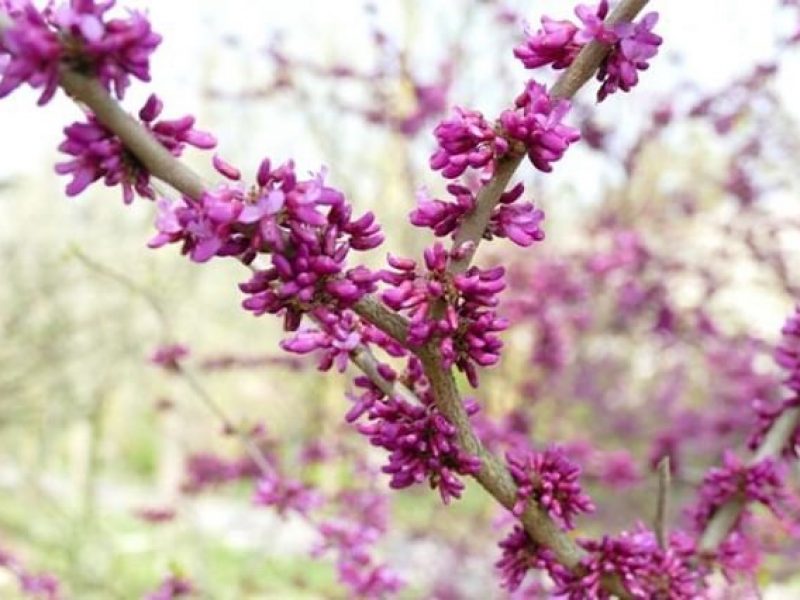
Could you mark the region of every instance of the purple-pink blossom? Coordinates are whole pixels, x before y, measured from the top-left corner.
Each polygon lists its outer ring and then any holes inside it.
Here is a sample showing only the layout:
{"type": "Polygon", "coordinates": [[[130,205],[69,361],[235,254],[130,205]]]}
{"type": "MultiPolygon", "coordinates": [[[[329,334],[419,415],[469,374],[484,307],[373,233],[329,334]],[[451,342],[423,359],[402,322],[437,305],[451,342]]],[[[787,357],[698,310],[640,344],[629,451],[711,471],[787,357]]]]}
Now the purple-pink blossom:
{"type": "Polygon", "coordinates": [[[150,360],[153,364],[161,367],[168,371],[175,372],[180,371],[180,362],[186,358],[190,352],[188,347],[182,344],[173,343],[161,345],[156,348],[150,356],[150,360]]]}
{"type": "Polygon", "coordinates": [[[483,169],[491,174],[494,160],[504,155],[508,150],[509,146],[507,141],[497,133],[480,112],[456,106],[453,116],[440,122],[434,131],[439,147],[430,159],[430,165],[433,170],[441,170],[443,177],[452,179],[462,175],[467,168],[483,169]]]}
{"type": "Polygon", "coordinates": [[[51,99],[57,90],[59,79],[59,66],[62,53],[61,44],[56,33],[49,25],[42,14],[31,3],[26,3],[22,9],[9,13],[13,24],[0,35],[0,59],[5,58],[5,63],[0,60],[0,69],[2,76],[0,83],[0,98],[5,97],[25,82],[35,89],[43,88],[37,104],[44,105],[51,99]]]}
{"type": "Polygon", "coordinates": [[[509,535],[498,544],[501,550],[501,558],[495,563],[495,567],[498,571],[502,586],[510,592],[516,591],[521,585],[529,571],[534,570],[546,571],[556,581],[566,574],[566,568],[559,563],[551,550],[534,542],[520,525],[515,525],[509,535]]]}
{"type": "MultiPolygon", "coordinates": [[[[525,189],[522,183],[518,183],[510,189],[502,194],[483,235],[484,239],[507,238],[521,246],[526,247],[537,241],[543,241],[545,234],[541,227],[545,212],[535,207],[531,202],[519,201],[525,189]]],[[[447,185],[447,190],[453,198],[451,202],[430,197],[423,189],[417,196],[418,206],[410,214],[410,221],[415,226],[431,228],[435,235],[442,237],[456,233],[466,217],[474,211],[477,201],[474,193],[469,187],[455,183],[447,185]]]]}
{"type": "MultiPolygon", "coordinates": [[[[389,452],[388,462],[381,470],[390,475],[390,486],[396,490],[426,481],[432,489],[437,489],[444,503],[460,496],[464,486],[459,476],[476,474],[482,466],[479,458],[468,454],[459,446],[456,427],[444,417],[435,405],[432,394],[417,359],[410,359],[408,367],[402,378],[416,393],[422,404],[414,404],[397,396],[388,396],[367,377],[357,377],[354,384],[364,390],[347,416],[348,421],[353,422],[364,416],[365,420],[357,425],[358,431],[369,439],[371,443],[389,452]]],[[[385,367],[381,371],[382,377],[391,382],[397,379],[391,368],[385,367]]],[[[476,402],[466,401],[464,409],[471,416],[479,410],[476,402]]]]}
{"type": "Polygon", "coordinates": [[[465,273],[454,275],[448,272],[449,254],[440,242],[424,250],[424,271],[418,270],[416,261],[389,255],[388,261],[392,269],[380,271],[380,278],[392,287],[382,293],[382,299],[388,306],[409,315],[408,343],[416,347],[436,339],[446,366],[455,365],[465,373],[471,385],[477,386],[478,379],[476,365],[485,367],[497,364],[503,344],[497,334],[507,328],[508,321],[498,316],[494,308],[498,305],[497,294],[505,288],[503,266],[485,270],[472,265],[465,273]]]}
{"type": "Polygon", "coordinates": [[[543,509],[564,529],[574,529],[574,517],[580,514],[593,512],[595,508],[591,498],[582,491],[579,481],[581,470],[576,464],[569,460],[563,451],[555,447],[541,452],[529,451],[525,453],[514,451],[507,453],[506,459],[509,470],[517,485],[516,500],[512,510],[513,514],[518,517],[522,515],[528,503],[533,502],[543,509]]]}
{"type": "Polygon", "coordinates": [[[522,143],[532,164],[541,171],[548,172],[552,171],[552,163],[560,159],[570,144],[578,140],[580,135],[578,130],[562,123],[569,110],[571,104],[566,100],[555,100],[550,97],[545,87],[531,79],[524,90],[515,101],[515,108],[503,111],[499,119],[506,135],[522,143]]]}
{"type": "Polygon", "coordinates": [[[620,38],[605,60],[598,71],[597,78],[602,84],[597,95],[598,101],[602,101],[610,94],[618,90],[629,92],[639,81],[638,71],[646,70],[649,66],[649,60],[655,56],[663,39],[652,31],[658,20],[658,13],[653,12],[647,14],[638,23],[622,23],[615,26],[614,31],[620,38]]]}
{"type": "MultiPolygon", "coordinates": [[[[371,249],[382,243],[383,237],[372,212],[353,220],[352,208],[339,191],[325,184],[324,171],[307,180],[298,180],[291,161],[273,170],[269,160],[263,160],[258,170],[255,186],[246,190],[241,184],[229,183],[205,192],[198,201],[184,197],[174,203],[160,201],[156,225],[159,232],[150,242],[151,248],[181,242],[183,252],[197,262],[204,262],[215,256],[234,256],[250,264],[258,253],[269,253],[272,265],[255,268],[251,278],[239,287],[248,296],[243,303],[244,308],[258,315],[266,313],[283,314],[286,330],[297,330],[302,314],[319,307],[346,308],[374,290],[378,276],[363,266],[348,269],[345,260],[350,250],[361,251],[371,249]]],[[[216,157],[214,164],[221,173],[231,179],[239,179],[239,170],[216,157]]]]}
{"type": "Polygon", "coordinates": [[[27,0],[18,8],[9,12],[11,24],[0,39],[0,58],[7,56],[0,82],[0,98],[5,96],[24,83],[43,90],[39,100],[40,105],[48,103],[58,87],[59,69],[63,66],[97,78],[106,89],[113,90],[118,98],[122,98],[132,76],[142,81],[150,81],[149,58],[161,41],[161,36],[153,32],[149,21],[143,13],[130,10],[126,17],[106,19],[106,13],[115,5],[114,1],[71,0],[54,7],[50,5],[41,11],[27,0]]]}
{"type": "Polygon", "coordinates": [[[587,598],[608,599],[613,596],[601,586],[603,578],[610,575],[616,575],[632,597],[638,600],[650,600],[654,598],[663,598],[671,600],[696,600],[703,589],[703,583],[699,578],[699,574],[689,563],[691,547],[687,546],[683,534],[673,534],[664,549],[659,545],[653,532],[639,526],[631,532],[624,532],[617,537],[605,536],[599,540],[583,540],[580,545],[590,554],[581,561],[581,571],[563,573],[556,581],[557,585],[556,594],[569,600],[583,600],[587,598]]]}
{"type": "Polygon", "coordinates": [[[583,45],[574,40],[579,28],[568,20],[555,20],[544,15],[541,20],[541,29],[533,33],[527,24],[525,30],[525,41],[514,49],[514,54],[523,64],[527,69],[534,69],[550,64],[555,69],[568,68],[583,45]]]}
{"type": "MultiPolygon", "coordinates": [[[[133,202],[134,194],[155,200],[156,193],[151,184],[149,172],[125,146],[119,138],[99,122],[90,112],[84,122],[75,122],[64,129],[66,138],[57,149],[73,158],[56,164],[56,173],[72,175],[72,179],[65,189],[68,196],[75,196],[82,192],[93,182],[102,179],[107,186],[121,185],[125,204],[133,202]]],[[[139,113],[142,125],[174,156],[180,156],[187,144],[204,149],[212,148],[217,142],[210,134],[194,129],[194,117],[188,116],[177,119],[156,121],[164,106],[156,95],[151,95],[139,113]]]]}
{"type": "Polygon", "coordinates": [[[256,487],[253,496],[253,501],[256,505],[273,507],[282,515],[291,510],[304,515],[313,509],[321,505],[323,499],[319,492],[299,481],[285,477],[274,470],[269,473],[262,474],[256,483],[256,487]]]}
{"type": "Polygon", "coordinates": [[[777,515],[781,515],[781,503],[787,498],[784,486],[784,472],[781,464],[770,458],[764,459],[751,465],[744,464],[731,450],[726,450],[723,457],[723,465],[709,470],[705,476],[699,492],[699,501],[693,512],[693,518],[696,529],[701,532],[720,506],[735,498],[742,498],[747,501],[761,503],[777,515]]]}
{"type": "Polygon", "coordinates": [[[318,308],[313,311],[312,315],[318,326],[299,330],[291,337],[281,342],[281,346],[284,350],[298,354],[318,353],[320,357],[318,368],[323,372],[335,367],[339,372],[344,372],[353,353],[363,344],[368,345],[374,344],[393,356],[404,356],[406,352],[396,341],[370,323],[364,321],[352,311],[335,312],[324,308],[318,308]]]}
{"type": "Polygon", "coordinates": [[[609,12],[608,0],[602,0],[599,4],[593,7],[581,4],[574,9],[581,25],[577,25],[567,20],[555,20],[548,17],[542,17],[542,28],[534,32],[526,28],[525,41],[514,50],[515,56],[520,59],[525,67],[532,69],[548,65],[555,69],[563,69],[569,67],[582,48],[590,42],[598,42],[610,46],[609,51],[597,74],[597,79],[602,83],[597,95],[599,102],[618,90],[628,91],[638,83],[638,72],[649,68],[649,61],[657,54],[663,39],[652,31],[658,20],[658,12],[648,13],[637,22],[608,25],[604,22],[609,12]]]}

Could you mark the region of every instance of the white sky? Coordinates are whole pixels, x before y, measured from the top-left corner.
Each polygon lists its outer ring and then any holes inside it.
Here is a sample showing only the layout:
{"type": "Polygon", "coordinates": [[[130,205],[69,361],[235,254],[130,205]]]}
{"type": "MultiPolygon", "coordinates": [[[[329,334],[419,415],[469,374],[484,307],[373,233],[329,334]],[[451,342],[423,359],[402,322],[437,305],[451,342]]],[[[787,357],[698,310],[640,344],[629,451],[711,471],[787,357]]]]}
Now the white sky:
{"type": "MultiPolygon", "coordinates": [[[[331,51],[357,60],[365,54],[362,0],[260,0],[169,0],[123,0],[118,4],[149,10],[156,30],[164,34],[165,42],[154,58],[153,73],[154,88],[165,100],[167,117],[200,109],[199,85],[208,75],[208,61],[215,58],[211,45],[227,34],[235,37],[254,54],[276,30],[287,30],[290,46],[320,57],[331,51]]],[[[776,12],[773,1],[735,0],[653,0],[649,8],[663,13],[658,29],[665,39],[663,51],[634,95],[619,95],[600,107],[605,116],[626,116],[650,93],[668,93],[677,81],[687,79],[712,88],[723,84],[752,63],[771,58],[776,30],[790,32],[795,18],[788,11],[776,12]]],[[[0,102],[0,178],[25,173],[29,175],[41,173],[41,165],[52,160],[62,127],[76,118],[77,110],[62,95],[43,110],[34,105],[36,94],[26,89],[0,102]]],[[[572,3],[561,0],[513,0],[515,6],[531,6],[526,16],[536,22],[542,13],[569,17],[572,3]]],[[[794,56],[781,78],[781,91],[793,111],[800,88],[800,65],[794,56]]],[[[449,16],[473,4],[464,0],[431,0],[423,4],[445,28],[449,16]]],[[[401,29],[404,0],[376,0],[388,29],[401,29]]],[[[129,108],[137,109],[150,89],[136,82],[126,101],[129,108]]],[[[277,140],[291,135],[286,120],[278,116],[271,124],[271,136],[277,140]]],[[[413,41],[420,49],[436,43],[434,27],[427,27],[423,38],[413,41]]],[[[225,131],[218,131],[222,144],[219,150],[226,156],[236,155],[236,148],[225,147],[225,131]]],[[[307,168],[316,168],[324,156],[313,155],[307,168]]],[[[236,113],[231,113],[232,127],[247,127],[247,123],[236,123],[236,113]]],[[[508,62],[513,63],[509,47],[508,62]]],[[[214,72],[219,79],[225,73],[214,72]]],[[[242,73],[230,73],[233,79],[242,73]]]]}

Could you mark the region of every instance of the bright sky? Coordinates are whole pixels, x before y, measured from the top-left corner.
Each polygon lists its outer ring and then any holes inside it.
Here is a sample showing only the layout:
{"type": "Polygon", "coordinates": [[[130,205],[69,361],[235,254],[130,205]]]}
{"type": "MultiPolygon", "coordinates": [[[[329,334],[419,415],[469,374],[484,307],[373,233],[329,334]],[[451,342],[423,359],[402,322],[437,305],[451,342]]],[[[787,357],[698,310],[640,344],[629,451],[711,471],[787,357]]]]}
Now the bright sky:
{"type": "MultiPolygon", "coordinates": [[[[119,4],[149,10],[156,30],[164,34],[165,40],[154,61],[153,74],[156,89],[165,100],[168,116],[198,109],[200,102],[197,92],[215,55],[210,46],[226,36],[234,37],[257,58],[257,52],[276,30],[287,30],[290,47],[321,57],[330,51],[356,59],[365,54],[363,0],[299,0],[293,3],[282,0],[169,0],[120,0],[119,4]]],[[[631,114],[646,93],[668,92],[678,80],[694,81],[713,88],[722,85],[746,66],[770,58],[776,30],[790,32],[794,18],[788,11],[776,12],[772,1],[730,0],[723,2],[688,0],[652,0],[650,8],[663,11],[658,29],[666,41],[662,52],[635,95],[617,97],[603,106],[604,116],[631,114]]],[[[0,178],[22,173],[39,174],[43,163],[52,160],[54,149],[60,139],[60,129],[76,117],[78,111],[63,96],[43,110],[34,106],[35,95],[27,89],[0,102],[0,130],[5,141],[0,144],[0,178]]],[[[531,7],[526,16],[536,22],[542,13],[569,17],[564,0],[516,0],[511,4],[531,7]]],[[[405,0],[378,0],[377,4],[386,27],[403,38],[401,13],[405,0]]],[[[472,6],[473,0],[432,0],[423,4],[446,27],[449,12],[457,13],[462,6],[472,6]]],[[[800,65],[795,56],[781,78],[781,92],[788,99],[799,97],[800,65]]],[[[126,100],[131,108],[138,108],[147,92],[146,86],[136,84],[126,100]]],[[[271,125],[271,136],[277,139],[292,134],[285,130],[286,121],[278,116],[271,125]]],[[[413,43],[423,48],[437,41],[426,35],[413,43]]],[[[223,131],[221,152],[230,156],[234,149],[226,148],[223,131]]],[[[312,169],[325,157],[310,156],[312,169]]],[[[244,70],[226,74],[233,79],[240,78],[244,70]]],[[[227,75],[216,70],[216,78],[227,75]]]]}

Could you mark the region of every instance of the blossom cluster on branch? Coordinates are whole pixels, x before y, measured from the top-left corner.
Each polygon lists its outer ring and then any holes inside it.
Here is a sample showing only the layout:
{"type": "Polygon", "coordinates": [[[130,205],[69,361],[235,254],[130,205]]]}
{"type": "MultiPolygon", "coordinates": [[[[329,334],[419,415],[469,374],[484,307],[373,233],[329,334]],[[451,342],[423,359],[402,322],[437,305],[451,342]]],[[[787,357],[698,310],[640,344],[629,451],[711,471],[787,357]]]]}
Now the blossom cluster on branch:
{"type": "MultiPolygon", "coordinates": [[[[126,137],[89,104],[85,121],[68,126],[59,149],[71,158],[55,167],[58,173],[72,176],[66,194],[75,196],[97,180],[121,187],[125,204],[139,196],[157,201],[156,234],[149,244],[153,249],[175,243],[196,264],[228,256],[250,269],[249,279],[240,284],[244,309],[257,316],[269,313],[281,317],[290,336],[280,346],[295,354],[318,353],[320,370],[344,370],[349,361],[370,366],[354,381],[353,406],[344,419],[387,456],[381,471],[396,490],[425,482],[447,503],[463,494],[465,477],[474,476],[520,520],[500,545],[502,556],[497,564],[505,588],[516,590],[531,569],[547,574],[554,593],[569,599],[619,597],[690,599],[701,593],[709,564],[715,560],[725,568],[741,557],[735,541],[746,539],[747,508],[737,513],[711,556],[698,540],[737,502],[759,502],[778,514],[785,495],[780,457],[770,455],[746,464],[731,453],[702,480],[693,533],[666,536],[639,525],[618,535],[572,540],[575,517],[596,508],[578,480],[582,470],[566,448],[533,449],[524,435],[515,435],[504,465],[480,445],[469,419],[478,419],[479,403],[459,396],[451,368],[461,371],[474,389],[479,386],[479,369],[499,364],[503,345],[499,334],[510,326],[498,298],[508,286],[505,266],[483,267],[469,264],[481,239],[507,238],[525,248],[543,240],[543,212],[525,199],[521,182],[506,189],[517,165],[526,157],[539,172],[549,173],[581,134],[566,122],[574,93],[530,79],[514,101],[492,121],[476,110],[458,107],[433,130],[437,146],[428,164],[447,181],[448,201],[420,192],[410,223],[454,240],[450,249],[439,239],[425,249],[422,261],[389,254],[387,268],[375,270],[350,262],[354,253],[377,249],[385,239],[371,211],[357,217],[347,197],[328,183],[326,170],[299,177],[292,160],[277,165],[264,158],[250,183],[244,183],[241,170],[214,154],[210,162],[225,181],[211,186],[191,174],[192,189],[179,189],[177,199],[157,191],[150,179],[164,177],[124,141],[126,137]]],[[[41,90],[40,105],[51,100],[66,74],[76,74],[101,87],[100,101],[115,110],[132,79],[149,81],[149,58],[161,41],[142,12],[109,18],[114,1],[76,0],[39,10],[26,0],[2,0],[0,7],[9,21],[0,28],[0,98],[24,84],[41,90]]],[[[600,82],[598,100],[636,85],[662,41],[653,31],[658,13],[633,20],[645,2],[624,1],[619,19],[604,0],[595,7],[577,6],[579,25],[546,17],[514,52],[526,68],[583,69],[581,58],[601,49],[591,69],[600,82]]],[[[314,523],[323,538],[315,553],[334,551],[341,580],[358,597],[382,597],[401,588],[400,578],[367,551],[388,527],[372,496],[351,494],[338,498],[343,516],[314,523]]],[[[308,518],[323,502],[305,482],[283,473],[276,460],[221,460],[213,455],[199,455],[188,466],[187,493],[241,479],[255,479],[254,503],[308,518]]],[[[642,275],[650,257],[639,237],[619,231],[610,250],[587,259],[586,269],[597,282],[621,278],[616,305],[621,321],[658,302],[654,331],[666,336],[676,331],[676,318],[660,282],[645,286],[642,275]]],[[[208,151],[217,145],[214,136],[196,129],[193,116],[161,121],[162,103],[153,93],[131,123],[173,167],[187,145],[208,151]]],[[[559,290],[553,307],[540,297],[511,309],[532,311],[543,332],[535,363],[555,373],[568,362],[557,320],[559,310],[583,294],[554,269],[549,278],[559,290]]],[[[788,373],[786,384],[793,396],[780,405],[758,404],[759,427],[750,443],[760,449],[778,421],[796,412],[800,374],[798,313],[787,323],[776,360],[788,373]]],[[[153,356],[154,362],[176,374],[187,352],[174,345],[153,356]]],[[[192,586],[173,576],[152,598],[179,597],[192,586]]],[[[772,454],[796,454],[798,431],[795,423],[789,440],[772,454]]],[[[622,459],[604,477],[624,480],[632,471],[622,459]]],[[[657,459],[671,451],[670,440],[664,438],[657,459]]],[[[587,325],[576,313],[575,328],[587,325]]],[[[505,436],[485,425],[484,432],[505,436]]]]}

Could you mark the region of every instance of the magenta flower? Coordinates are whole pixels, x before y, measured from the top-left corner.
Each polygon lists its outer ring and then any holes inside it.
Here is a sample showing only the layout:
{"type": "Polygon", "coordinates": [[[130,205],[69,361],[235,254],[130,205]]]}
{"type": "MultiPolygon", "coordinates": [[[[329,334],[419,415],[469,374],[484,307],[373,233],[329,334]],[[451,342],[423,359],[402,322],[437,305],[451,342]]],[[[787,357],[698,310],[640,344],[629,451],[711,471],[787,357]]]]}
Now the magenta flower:
{"type": "Polygon", "coordinates": [[[181,487],[183,492],[189,494],[198,493],[208,488],[232,482],[245,476],[250,476],[255,473],[239,461],[231,461],[210,453],[191,454],[186,461],[185,467],[185,479],[181,487]]]}
{"type": "MultiPolygon", "coordinates": [[[[453,498],[459,498],[465,486],[457,476],[476,474],[480,469],[481,463],[477,457],[469,455],[458,446],[456,428],[436,408],[431,392],[418,360],[411,359],[402,379],[412,387],[423,404],[413,404],[398,397],[387,397],[369,378],[357,377],[354,384],[364,390],[346,417],[349,422],[353,422],[365,415],[367,421],[356,426],[358,431],[367,437],[373,445],[383,448],[389,452],[388,463],[381,470],[390,475],[390,488],[401,489],[427,480],[432,489],[438,489],[443,502],[447,504],[453,498]]],[[[397,377],[389,367],[383,367],[381,374],[387,380],[394,381],[397,377]]],[[[470,401],[464,405],[469,416],[478,412],[477,403],[470,401]]]]}
{"type": "Polygon", "coordinates": [[[188,356],[190,352],[187,346],[180,344],[168,344],[157,347],[150,357],[150,361],[154,364],[163,368],[168,371],[175,372],[180,371],[180,362],[188,356]]]}
{"type": "Polygon", "coordinates": [[[598,101],[602,101],[610,94],[620,89],[627,92],[638,83],[638,72],[648,68],[650,60],[656,55],[663,39],[652,31],[658,20],[658,13],[651,12],[635,23],[622,23],[609,27],[604,23],[609,11],[608,0],[603,0],[596,6],[578,5],[574,11],[581,23],[580,27],[569,21],[557,21],[544,16],[542,20],[542,28],[533,34],[526,28],[526,41],[514,50],[515,56],[520,59],[526,68],[536,68],[550,64],[555,70],[569,67],[581,49],[587,44],[594,41],[610,46],[609,53],[598,71],[597,77],[602,84],[598,92],[598,101]]]}
{"type": "Polygon", "coordinates": [[[508,152],[508,142],[497,134],[481,113],[457,106],[452,117],[439,123],[434,131],[439,147],[430,159],[430,167],[434,170],[441,170],[444,177],[452,179],[462,175],[467,168],[486,169],[490,174],[495,159],[508,152]]]}
{"type": "MultiPolygon", "coordinates": [[[[532,203],[518,201],[524,191],[524,186],[520,183],[501,195],[499,203],[493,212],[483,237],[490,240],[495,237],[508,238],[519,245],[525,247],[544,239],[544,233],[539,226],[544,219],[544,212],[534,207],[532,203]]],[[[476,205],[476,197],[468,187],[455,183],[447,186],[447,190],[454,198],[453,203],[429,197],[423,190],[417,195],[418,207],[410,213],[410,222],[415,226],[431,228],[435,235],[442,237],[456,232],[465,218],[473,211],[476,205]]]]}
{"type": "Polygon", "coordinates": [[[339,372],[344,372],[349,362],[351,353],[362,344],[375,344],[394,356],[404,356],[406,352],[400,345],[374,326],[361,320],[353,311],[335,313],[326,309],[316,309],[313,313],[320,327],[301,330],[290,338],[281,342],[281,347],[286,351],[301,354],[316,352],[320,354],[319,370],[326,371],[335,366],[339,372]]]}
{"type": "Polygon", "coordinates": [[[614,31],[619,37],[619,41],[612,49],[598,71],[597,78],[602,84],[598,92],[598,101],[602,101],[610,94],[618,90],[627,92],[638,83],[638,71],[646,70],[649,66],[649,60],[655,56],[662,42],[662,38],[651,31],[658,21],[658,13],[653,12],[647,14],[637,23],[625,23],[614,26],[614,31]]]}
{"type": "Polygon", "coordinates": [[[218,255],[222,256],[239,253],[243,250],[239,241],[235,236],[235,226],[243,205],[236,191],[221,186],[218,190],[206,192],[198,202],[183,197],[174,203],[170,203],[166,200],[159,200],[157,208],[156,226],[159,232],[148,244],[152,248],[158,248],[170,243],[182,242],[182,253],[188,254],[193,261],[203,263],[218,255]]]}
{"type": "Polygon", "coordinates": [[[459,498],[465,486],[457,476],[476,474],[481,467],[478,457],[469,456],[458,447],[455,427],[450,423],[433,407],[415,406],[399,399],[388,399],[384,402],[375,405],[367,414],[369,423],[358,426],[359,432],[368,437],[372,444],[383,448],[390,453],[387,465],[381,470],[391,476],[390,486],[395,489],[401,489],[427,480],[432,489],[438,489],[443,502],[447,504],[453,498],[459,498]]]}
{"type": "MultiPolygon", "coordinates": [[[[345,260],[350,250],[368,250],[382,243],[383,237],[372,212],[353,221],[352,209],[340,192],[324,184],[324,172],[308,180],[298,182],[291,161],[273,170],[269,160],[264,160],[258,170],[257,185],[247,190],[240,184],[226,184],[205,193],[199,201],[184,198],[173,204],[160,202],[156,224],[159,234],[150,241],[151,248],[181,241],[183,252],[197,262],[204,262],[215,256],[235,256],[244,263],[251,263],[258,253],[269,253],[273,266],[255,270],[250,280],[241,284],[240,289],[248,295],[242,306],[258,315],[266,313],[283,314],[285,328],[292,331],[298,328],[302,314],[320,307],[347,308],[374,290],[378,276],[364,267],[346,268],[345,260]]],[[[240,178],[239,170],[216,157],[214,164],[221,173],[232,179],[240,178]]]]}
{"type": "MultiPolygon", "coordinates": [[[[705,476],[699,492],[700,497],[697,505],[693,512],[693,518],[696,529],[701,532],[719,507],[735,497],[742,497],[748,501],[761,503],[777,515],[781,514],[780,504],[786,497],[782,465],[771,459],[765,459],[752,465],[745,465],[731,450],[726,450],[723,457],[723,466],[710,469],[705,476]]],[[[740,517],[737,526],[742,522],[740,517]]]]}
{"type": "Polygon", "coordinates": [[[35,89],[44,88],[37,104],[44,105],[52,98],[58,88],[59,66],[62,53],[61,44],[55,31],[49,26],[44,17],[32,4],[26,3],[22,9],[8,13],[13,23],[0,37],[0,72],[3,76],[0,80],[0,98],[5,97],[22,84],[27,83],[35,89]]]}
{"type": "Polygon", "coordinates": [[[699,597],[704,585],[696,571],[689,565],[690,549],[685,542],[685,537],[679,534],[671,536],[667,547],[662,549],[651,531],[640,526],[632,532],[624,532],[617,537],[605,536],[600,540],[585,540],[580,543],[590,554],[581,561],[582,573],[564,572],[556,581],[557,585],[556,594],[569,600],[582,600],[586,598],[611,599],[611,595],[600,586],[603,576],[614,574],[618,576],[631,596],[638,600],[650,600],[654,598],[663,598],[671,600],[693,600],[699,597]]]}
{"type": "Polygon", "coordinates": [[[543,509],[564,529],[574,529],[574,517],[579,514],[593,512],[595,508],[589,496],[584,494],[578,481],[581,471],[579,467],[567,458],[563,451],[557,448],[551,448],[541,452],[510,452],[506,454],[508,468],[517,486],[516,501],[512,511],[515,516],[521,516],[529,502],[534,502],[543,509]]]}
{"type": "Polygon", "coordinates": [[[36,573],[29,570],[14,556],[5,550],[0,549],[0,565],[16,578],[22,596],[44,600],[62,600],[60,581],[53,575],[45,572],[36,573]]]}
{"type": "Polygon", "coordinates": [[[96,76],[107,89],[114,91],[118,98],[123,98],[126,89],[129,85],[131,76],[145,82],[150,81],[149,57],[161,42],[161,36],[153,32],[149,20],[139,11],[129,11],[128,19],[116,18],[104,22],[105,13],[113,7],[116,2],[107,0],[98,3],[94,0],[70,0],[69,4],[58,7],[52,14],[52,23],[65,38],[64,45],[66,52],[65,59],[68,65],[96,76]]]}
{"type": "Polygon", "coordinates": [[[536,242],[543,241],[545,237],[541,224],[545,217],[544,212],[529,202],[517,202],[518,198],[522,195],[524,189],[521,183],[502,195],[498,204],[493,213],[486,232],[485,237],[494,237],[507,238],[522,247],[527,247],[536,242]]]}
{"type": "MultiPolygon", "coordinates": [[[[56,172],[60,174],[71,174],[73,178],[66,188],[67,195],[72,196],[78,195],[92,183],[102,178],[107,186],[122,185],[124,202],[128,204],[133,201],[134,192],[143,197],[155,199],[155,191],[150,183],[150,175],[140,162],[125,147],[120,139],[98,122],[93,114],[88,114],[86,122],[76,122],[64,129],[66,138],[59,146],[59,150],[73,157],[70,161],[56,163],[56,172]]],[[[174,156],[180,156],[187,144],[204,149],[212,148],[217,142],[210,134],[193,129],[194,117],[188,116],[179,119],[155,121],[162,111],[162,102],[152,94],[139,112],[141,122],[160,143],[174,156]]]]}
{"type": "Polygon", "coordinates": [[[318,527],[323,539],[312,552],[316,556],[331,549],[337,553],[336,565],[340,580],[356,597],[371,600],[379,600],[399,591],[406,584],[388,565],[376,564],[370,552],[371,547],[383,532],[371,526],[350,520],[338,519],[324,522],[318,527]]]}
{"type": "Polygon", "coordinates": [[[597,6],[593,8],[586,5],[578,5],[575,9],[575,13],[581,22],[583,26],[577,33],[575,37],[576,41],[582,45],[592,41],[597,41],[604,44],[615,44],[620,38],[613,28],[609,28],[605,25],[604,20],[608,14],[609,8],[608,0],[601,0],[597,6]]]}
{"type": "Polygon", "coordinates": [[[781,343],[776,350],[775,357],[776,363],[786,371],[786,377],[785,384],[791,393],[800,396],[800,306],[798,306],[793,315],[789,317],[782,329],[782,339],[781,343]]]}
{"type": "Polygon", "coordinates": [[[558,580],[566,573],[566,569],[559,563],[552,551],[539,545],[531,539],[521,526],[516,525],[505,539],[498,544],[502,551],[500,559],[495,563],[495,567],[499,572],[502,587],[512,592],[519,588],[528,572],[532,570],[541,570],[547,572],[554,580],[558,580]]]}
{"type": "Polygon", "coordinates": [[[545,16],[541,20],[542,28],[533,34],[527,24],[525,30],[526,41],[514,49],[514,54],[523,64],[525,68],[532,69],[551,64],[554,69],[568,68],[583,45],[574,40],[579,28],[569,21],[564,20],[558,21],[545,16]]]}
{"type": "Polygon", "coordinates": [[[552,170],[552,163],[560,159],[570,144],[578,140],[580,135],[578,130],[563,124],[562,121],[570,109],[570,103],[565,100],[551,100],[544,86],[532,80],[527,83],[526,89],[516,100],[516,109],[506,110],[501,114],[500,121],[504,130],[508,136],[523,143],[529,158],[534,166],[541,171],[548,172],[552,170]]]}
{"type": "Polygon", "coordinates": [[[285,478],[274,471],[268,474],[264,474],[258,479],[253,497],[253,501],[256,505],[274,507],[282,515],[291,510],[303,515],[321,505],[323,499],[318,492],[299,481],[285,478]]]}
{"type": "Polygon", "coordinates": [[[507,328],[508,321],[498,317],[494,309],[497,305],[497,294],[504,289],[504,269],[500,267],[484,270],[474,266],[462,274],[452,275],[446,270],[450,255],[439,242],[425,250],[424,256],[426,271],[418,273],[416,261],[389,256],[388,261],[393,270],[380,271],[381,279],[393,287],[383,292],[382,299],[391,308],[405,313],[410,317],[408,343],[418,347],[436,338],[446,366],[456,365],[467,377],[473,387],[477,387],[478,377],[475,365],[490,366],[498,363],[502,343],[497,333],[507,328]],[[435,314],[441,309],[441,315],[435,314]]]}
{"type": "MultiPolygon", "coordinates": [[[[790,397],[780,402],[768,401],[757,395],[752,404],[757,420],[755,428],[748,440],[748,446],[754,450],[759,447],[770,429],[786,410],[797,408],[800,404],[800,307],[799,305],[788,319],[781,330],[782,336],[781,342],[775,350],[775,361],[785,372],[784,385],[790,393],[790,397]]],[[[800,426],[797,426],[789,437],[786,444],[782,450],[782,455],[787,458],[800,456],[800,426]]]]}
{"type": "Polygon", "coordinates": [[[21,3],[21,7],[8,12],[12,22],[0,41],[0,57],[7,56],[0,83],[0,97],[4,97],[25,82],[35,88],[44,88],[39,100],[40,105],[47,103],[53,96],[58,86],[58,72],[62,65],[96,77],[108,89],[112,89],[119,98],[123,97],[132,77],[149,82],[149,57],[161,41],[161,37],[152,31],[149,21],[141,12],[130,11],[128,17],[105,20],[105,13],[113,7],[115,1],[72,0],[55,8],[49,6],[41,12],[30,2],[21,3]]]}

